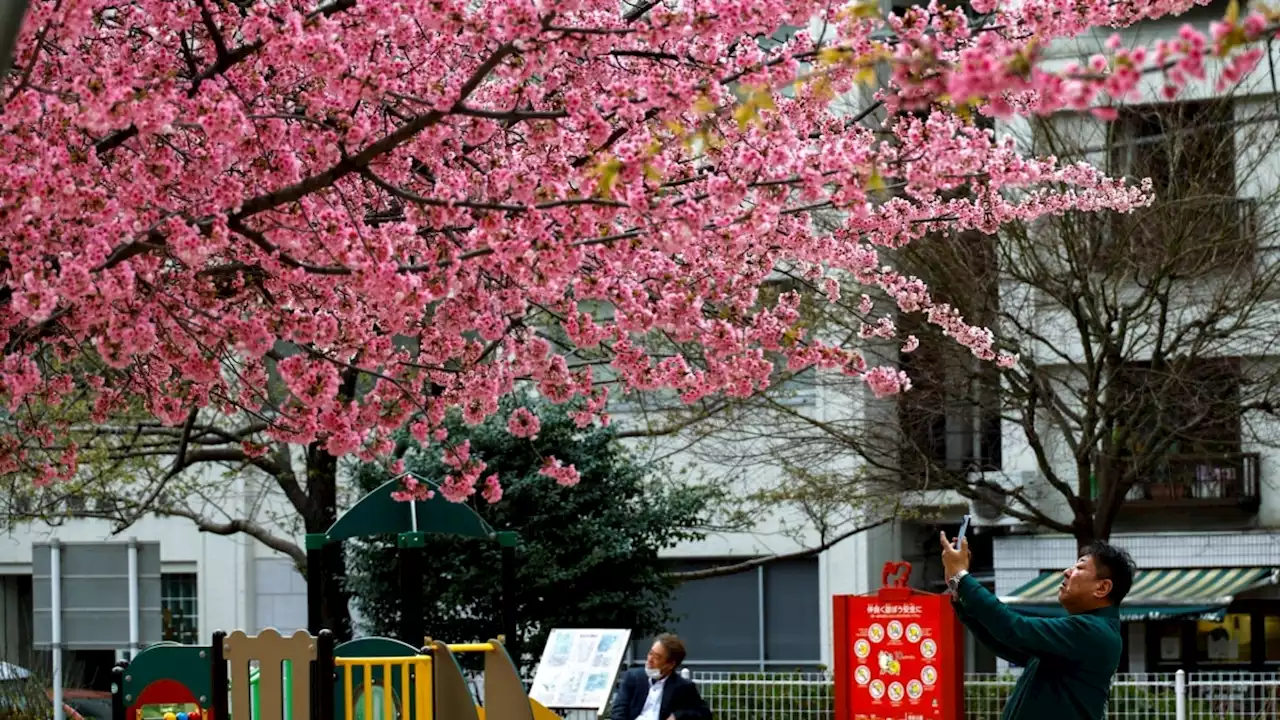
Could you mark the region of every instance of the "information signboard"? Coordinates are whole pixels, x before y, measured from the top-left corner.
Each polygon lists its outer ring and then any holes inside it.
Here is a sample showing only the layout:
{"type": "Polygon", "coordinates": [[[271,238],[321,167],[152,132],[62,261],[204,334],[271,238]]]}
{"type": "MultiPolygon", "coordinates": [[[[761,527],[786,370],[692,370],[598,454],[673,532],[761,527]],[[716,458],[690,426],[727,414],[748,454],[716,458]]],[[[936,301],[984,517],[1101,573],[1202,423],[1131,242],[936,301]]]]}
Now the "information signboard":
{"type": "Polygon", "coordinates": [[[602,712],[609,700],[630,636],[630,629],[572,629],[559,628],[552,629],[535,675],[529,697],[550,709],[590,709],[602,712]]]}
{"type": "Polygon", "coordinates": [[[835,596],[834,600],[836,720],[962,720],[963,714],[964,633],[947,595],[919,592],[907,587],[910,563],[886,563],[882,579],[884,586],[876,594],[835,596]],[[889,586],[890,578],[897,574],[894,586],[889,586]]]}

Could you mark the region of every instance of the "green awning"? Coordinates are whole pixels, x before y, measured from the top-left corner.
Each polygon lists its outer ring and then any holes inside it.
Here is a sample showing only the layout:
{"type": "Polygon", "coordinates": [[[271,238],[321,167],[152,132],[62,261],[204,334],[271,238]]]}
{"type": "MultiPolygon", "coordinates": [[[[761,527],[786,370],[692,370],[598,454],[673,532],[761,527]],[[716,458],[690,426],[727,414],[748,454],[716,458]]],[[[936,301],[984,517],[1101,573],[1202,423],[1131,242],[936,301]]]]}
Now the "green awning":
{"type": "MultiPolygon", "coordinates": [[[[1245,567],[1241,568],[1194,568],[1138,570],[1132,588],[1121,605],[1121,620],[1129,621],[1176,619],[1198,619],[1221,620],[1236,594],[1280,581],[1280,571],[1274,568],[1245,567]]],[[[1054,616],[1066,614],[1057,602],[1057,591],[1063,579],[1061,571],[1046,572],[1001,600],[1027,615],[1054,616]]]]}

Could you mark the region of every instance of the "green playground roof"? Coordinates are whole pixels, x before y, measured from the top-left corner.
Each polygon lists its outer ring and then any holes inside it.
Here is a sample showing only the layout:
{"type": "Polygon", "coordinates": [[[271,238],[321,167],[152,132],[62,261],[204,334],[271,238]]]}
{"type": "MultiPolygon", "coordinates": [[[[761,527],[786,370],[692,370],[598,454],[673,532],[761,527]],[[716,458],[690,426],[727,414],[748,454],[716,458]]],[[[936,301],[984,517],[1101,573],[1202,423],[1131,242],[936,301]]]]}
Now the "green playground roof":
{"type": "Polygon", "coordinates": [[[437,490],[430,499],[410,502],[393,499],[392,494],[401,489],[403,476],[389,480],[362,498],[333,524],[325,534],[325,542],[335,542],[354,538],[388,534],[399,534],[413,531],[478,538],[496,538],[498,533],[467,504],[448,501],[438,490],[439,484],[416,476],[420,483],[426,484],[437,490]],[[413,525],[416,514],[416,529],[413,525]]]}

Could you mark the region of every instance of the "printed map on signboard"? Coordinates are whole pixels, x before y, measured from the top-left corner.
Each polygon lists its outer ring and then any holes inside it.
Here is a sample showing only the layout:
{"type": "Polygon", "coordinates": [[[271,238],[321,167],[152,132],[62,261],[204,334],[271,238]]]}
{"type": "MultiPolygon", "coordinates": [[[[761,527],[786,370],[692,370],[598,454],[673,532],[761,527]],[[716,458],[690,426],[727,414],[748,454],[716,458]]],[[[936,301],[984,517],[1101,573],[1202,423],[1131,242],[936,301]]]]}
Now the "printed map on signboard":
{"type": "Polygon", "coordinates": [[[595,709],[601,712],[607,703],[629,641],[630,629],[570,629],[560,628],[552,630],[537,669],[529,696],[548,708],[563,709],[595,709]]]}

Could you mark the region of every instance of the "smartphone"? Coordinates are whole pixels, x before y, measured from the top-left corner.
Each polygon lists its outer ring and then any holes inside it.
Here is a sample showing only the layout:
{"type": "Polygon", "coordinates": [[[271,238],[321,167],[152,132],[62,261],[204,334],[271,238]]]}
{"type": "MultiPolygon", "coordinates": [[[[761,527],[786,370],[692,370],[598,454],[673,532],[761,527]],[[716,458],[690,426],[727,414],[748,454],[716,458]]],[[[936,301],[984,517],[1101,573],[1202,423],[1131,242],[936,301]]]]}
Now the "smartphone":
{"type": "Polygon", "coordinates": [[[969,514],[965,514],[962,519],[959,531],[954,543],[954,546],[958,551],[966,535],[970,522],[971,517],[969,514]]]}

